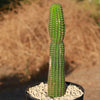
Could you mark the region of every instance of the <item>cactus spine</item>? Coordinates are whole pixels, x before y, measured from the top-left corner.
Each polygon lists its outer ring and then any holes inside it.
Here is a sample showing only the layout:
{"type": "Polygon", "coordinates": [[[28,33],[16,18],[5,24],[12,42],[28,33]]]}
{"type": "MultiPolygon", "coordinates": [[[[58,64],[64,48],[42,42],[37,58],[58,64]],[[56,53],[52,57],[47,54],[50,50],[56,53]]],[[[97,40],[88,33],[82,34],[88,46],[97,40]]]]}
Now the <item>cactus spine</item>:
{"type": "Polygon", "coordinates": [[[64,46],[63,42],[65,31],[64,19],[63,14],[62,8],[60,4],[52,4],[50,9],[49,20],[49,34],[51,38],[50,50],[49,59],[49,68],[48,83],[48,96],[53,97],[63,96],[65,92],[65,84],[64,69],[64,46]]]}

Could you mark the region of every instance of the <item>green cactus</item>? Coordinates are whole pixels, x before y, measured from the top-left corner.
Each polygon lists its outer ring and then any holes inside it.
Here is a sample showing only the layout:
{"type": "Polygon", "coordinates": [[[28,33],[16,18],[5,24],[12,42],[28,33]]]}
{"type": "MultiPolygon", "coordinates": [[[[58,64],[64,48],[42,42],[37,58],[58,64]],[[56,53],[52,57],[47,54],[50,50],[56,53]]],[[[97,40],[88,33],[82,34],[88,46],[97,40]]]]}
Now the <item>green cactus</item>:
{"type": "Polygon", "coordinates": [[[52,4],[50,9],[49,20],[49,32],[51,39],[52,42],[57,43],[62,42],[64,38],[65,29],[64,25],[64,21],[62,8],[60,4],[52,4]]]}
{"type": "Polygon", "coordinates": [[[51,38],[50,50],[49,61],[49,68],[48,83],[48,96],[53,97],[63,96],[65,92],[65,83],[64,68],[64,46],[63,42],[65,30],[64,20],[62,8],[60,4],[52,4],[50,9],[49,20],[49,34],[51,38]]]}

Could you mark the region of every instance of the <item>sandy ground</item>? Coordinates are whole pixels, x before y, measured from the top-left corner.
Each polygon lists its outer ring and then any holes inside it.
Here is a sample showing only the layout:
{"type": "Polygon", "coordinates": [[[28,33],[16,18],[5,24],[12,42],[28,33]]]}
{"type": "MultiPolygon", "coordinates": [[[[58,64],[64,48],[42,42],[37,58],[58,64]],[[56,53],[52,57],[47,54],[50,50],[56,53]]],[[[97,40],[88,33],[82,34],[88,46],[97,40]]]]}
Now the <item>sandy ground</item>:
{"type": "MultiPolygon", "coordinates": [[[[98,66],[94,67],[81,69],[77,69],[75,70],[71,73],[66,76],[66,81],[68,81],[79,84],[82,86],[83,86],[83,87],[85,90],[84,100],[99,100],[100,96],[99,98],[100,90],[100,66],[98,66]]],[[[18,87],[16,88],[12,87],[8,89],[3,90],[5,91],[0,92],[0,100],[25,100],[25,90],[28,84],[26,86],[18,87]]]]}
{"type": "Polygon", "coordinates": [[[85,90],[85,95],[84,100],[99,100],[100,96],[99,98],[100,90],[100,66],[96,66],[96,67],[85,68],[76,70],[71,73],[67,78],[66,76],[66,81],[69,81],[74,82],[83,86],[85,90]]]}

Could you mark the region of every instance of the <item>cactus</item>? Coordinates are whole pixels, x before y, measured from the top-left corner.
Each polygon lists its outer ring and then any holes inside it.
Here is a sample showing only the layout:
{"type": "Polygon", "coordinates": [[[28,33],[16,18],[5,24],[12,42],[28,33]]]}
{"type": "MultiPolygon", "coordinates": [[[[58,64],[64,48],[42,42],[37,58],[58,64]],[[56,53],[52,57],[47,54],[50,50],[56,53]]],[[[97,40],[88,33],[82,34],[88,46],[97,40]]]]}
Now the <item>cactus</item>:
{"type": "Polygon", "coordinates": [[[55,43],[59,43],[63,41],[64,37],[65,29],[64,24],[64,20],[63,15],[62,8],[60,4],[52,4],[50,9],[49,20],[49,32],[51,39],[51,41],[55,43]]]}
{"type": "Polygon", "coordinates": [[[48,82],[48,96],[52,97],[56,97],[63,96],[65,92],[65,83],[64,68],[64,44],[63,42],[65,30],[64,20],[62,8],[60,4],[52,4],[50,9],[49,20],[49,34],[51,38],[50,50],[49,59],[49,67],[48,82]]]}

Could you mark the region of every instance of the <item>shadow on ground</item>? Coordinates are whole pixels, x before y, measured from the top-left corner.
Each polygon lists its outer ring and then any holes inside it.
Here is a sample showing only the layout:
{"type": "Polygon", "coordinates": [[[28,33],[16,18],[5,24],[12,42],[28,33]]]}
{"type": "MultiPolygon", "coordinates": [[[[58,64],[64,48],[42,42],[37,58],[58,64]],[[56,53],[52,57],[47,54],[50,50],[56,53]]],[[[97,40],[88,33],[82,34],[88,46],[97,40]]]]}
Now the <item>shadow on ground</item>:
{"type": "MultiPolygon", "coordinates": [[[[39,68],[41,68],[39,72],[38,71],[35,75],[33,74],[31,75],[31,79],[28,81],[20,82],[20,78],[16,76],[18,76],[19,75],[12,76],[14,77],[9,77],[1,79],[0,82],[4,83],[1,85],[0,86],[0,100],[25,100],[25,91],[26,87],[30,86],[28,85],[33,85],[37,83],[44,82],[42,81],[47,81],[48,72],[48,68],[49,64],[47,63],[43,65],[39,68]]],[[[69,75],[74,69],[75,68],[71,67],[66,61],[65,66],[65,75],[69,75]]]]}

